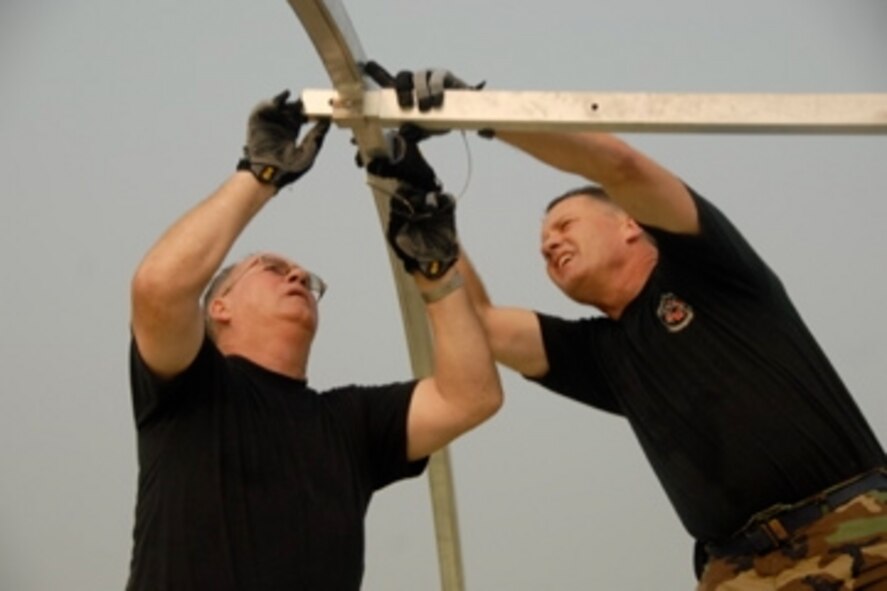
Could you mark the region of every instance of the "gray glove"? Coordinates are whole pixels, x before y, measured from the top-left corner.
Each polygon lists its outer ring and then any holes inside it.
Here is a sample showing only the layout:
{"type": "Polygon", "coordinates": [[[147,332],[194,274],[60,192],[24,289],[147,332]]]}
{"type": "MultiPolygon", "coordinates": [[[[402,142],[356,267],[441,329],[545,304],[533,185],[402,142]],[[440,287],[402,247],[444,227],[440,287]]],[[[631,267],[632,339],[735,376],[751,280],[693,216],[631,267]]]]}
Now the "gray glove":
{"type": "Polygon", "coordinates": [[[367,163],[367,172],[378,177],[397,179],[398,183],[390,202],[390,212],[386,235],[390,246],[403,263],[405,271],[409,273],[419,272],[431,279],[439,278],[456,262],[459,252],[455,223],[455,199],[444,191],[433,169],[424,158],[417,144],[427,137],[420,128],[407,124],[388,136],[392,146],[391,157],[378,157],[367,163]]]}
{"type": "Polygon", "coordinates": [[[391,199],[389,220],[386,235],[390,245],[403,264],[406,272],[411,273],[418,271],[429,279],[438,279],[457,261],[459,250],[455,222],[455,202],[452,196],[446,193],[416,191],[406,185],[402,185],[391,199]]]}
{"type": "Polygon", "coordinates": [[[295,181],[307,172],[313,165],[330,125],[329,120],[319,121],[304,137],[300,143],[296,143],[302,124],[307,121],[300,100],[288,102],[290,91],[285,90],[269,101],[264,101],[255,107],[249,118],[244,156],[238,163],[237,170],[250,170],[260,182],[271,184],[279,189],[295,181]]]}
{"type": "Polygon", "coordinates": [[[415,71],[400,71],[396,76],[392,76],[388,71],[375,61],[370,60],[363,65],[363,72],[383,88],[392,88],[396,90],[399,106],[403,108],[412,108],[417,102],[420,112],[426,112],[433,108],[442,106],[446,89],[464,89],[479,90],[484,87],[485,81],[475,85],[469,85],[457,77],[450,71],[443,69],[427,69],[415,71]]]}
{"type": "MultiPolygon", "coordinates": [[[[442,186],[435,172],[424,157],[417,144],[428,137],[427,133],[423,129],[411,124],[403,124],[397,132],[391,131],[386,133],[385,138],[389,145],[390,157],[376,157],[367,164],[367,172],[372,175],[385,178],[393,178],[399,180],[399,187],[405,185],[416,191],[433,192],[442,192],[442,186]]],[[[359,154],[357,158],[359,166],[363,164],[359,154]]]]}
{"type": "MultiPolygon", "coordinates": [[[[371,60],[362,65],[363,72],[381,87],[395,89],[399,106],[403,109],[412,108],[417,102],[420,112],[425,112],[443,106],[445,89],[461,89],[482,90],[487,82],[483,81],[475,85],[469,85],[449,71],[444,69],[426,69],[413,72],[404,70],[393,76],[383,67],[375,61],[371,60]]],[[[485,128],[477,131],[480,136],[489,139],[494,137],[494,130],[485,128]]],[[[426,130],[427,135],[447,134],[448,130],[434,132],[426,130]]]]}

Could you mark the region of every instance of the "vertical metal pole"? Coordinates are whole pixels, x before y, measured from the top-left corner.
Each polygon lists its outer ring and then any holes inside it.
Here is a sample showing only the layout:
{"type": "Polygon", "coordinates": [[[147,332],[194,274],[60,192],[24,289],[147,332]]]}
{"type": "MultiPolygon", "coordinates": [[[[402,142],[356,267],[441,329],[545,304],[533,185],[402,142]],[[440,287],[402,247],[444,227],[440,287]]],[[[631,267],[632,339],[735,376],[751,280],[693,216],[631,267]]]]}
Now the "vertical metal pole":
{"type": "MultiPolygon", "coordinates": [[[[288,0],[311,39],[341,100],[351,108],[361,104],[366,86],[358,63],[366,59],[346,12],[340,2],[332,0],[288,0]]],[[[464,591],[464,582],[453,483],[448,451],[444,449],[430,457],[428,473],[440,569],[442,591],[464,591]]],[[[388,252],[394,276],[414,375],[421,378],[432,373],[432,351],[430,334],[423,304],[412,281],[402,270],[400,263],[388,252]]],[[[358,146],[366,160],[387,150],[379,123],[369,122],[351,127],[358,146]]],[[[388,197],[395,187],[392,182],[375,185],[372,190],[383,228],[388,216],[388,197]]]]}

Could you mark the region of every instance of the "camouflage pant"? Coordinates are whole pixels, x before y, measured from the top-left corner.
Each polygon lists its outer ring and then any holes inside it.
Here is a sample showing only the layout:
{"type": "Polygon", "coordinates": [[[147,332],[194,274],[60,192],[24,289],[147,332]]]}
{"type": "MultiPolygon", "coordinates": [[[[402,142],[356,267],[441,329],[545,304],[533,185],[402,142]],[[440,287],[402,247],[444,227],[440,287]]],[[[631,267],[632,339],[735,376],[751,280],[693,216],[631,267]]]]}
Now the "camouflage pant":
{"type": "Polygon", "coordinates": [[[730,556],[708,560],[696,591],[887,591],[887,491],[873,491],[856,497],[809,525],[800,529],[781,547],[763,555],[730,556]]]}

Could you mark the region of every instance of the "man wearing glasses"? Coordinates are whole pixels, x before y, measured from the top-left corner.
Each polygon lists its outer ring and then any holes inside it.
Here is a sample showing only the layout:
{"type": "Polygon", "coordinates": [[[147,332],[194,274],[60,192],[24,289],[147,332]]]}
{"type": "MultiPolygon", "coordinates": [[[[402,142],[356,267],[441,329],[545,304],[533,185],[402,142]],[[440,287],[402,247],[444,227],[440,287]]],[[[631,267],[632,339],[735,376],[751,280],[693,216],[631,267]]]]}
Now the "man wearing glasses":
{"type": "Polygon", "coordinates": [[[131,385],[138,440],[139,475],[134,542],[128,589],[338,589],[359,589],[363,571],[363,519],[373,492],[395,481],[421,474],[429,455],[492,415],[502,403],[501,385],[482,328],[453,265],[458,257],[452,203],[412,142],[406,142],[407,155],[384,170],[400,182],[393,198],[388,238],[425,299],[434,342],[434,374],[426,378],[380,386],[345,386],[320,394],[307,386],[306,368],[325,285],[319,277],[283,257],[269,253],[253,254],[215,275],[240,232],[280,188],[295,181],[312,166],[329,125],[321,121],[296,144],[304,118],[300,104],[284,93],[258,106],[250,116],[244,160],[217,191],[178,220],[147,253],[132,281],[131,385]]]}

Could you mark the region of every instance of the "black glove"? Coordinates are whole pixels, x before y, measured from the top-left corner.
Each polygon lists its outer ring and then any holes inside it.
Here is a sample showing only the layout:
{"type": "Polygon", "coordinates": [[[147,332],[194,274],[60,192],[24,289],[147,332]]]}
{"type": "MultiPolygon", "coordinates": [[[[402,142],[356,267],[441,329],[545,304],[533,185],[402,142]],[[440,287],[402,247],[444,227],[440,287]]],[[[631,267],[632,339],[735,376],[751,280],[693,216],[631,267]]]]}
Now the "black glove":
{"type": "Polygon", "coordinates": [[[455,201],[451,195],[440,192],[430,192],[414,191],[401,187],[391,199],[387,238],[391,247],[404,264],[404,268],[409,274],[418,271],[431,280],[444,275],[457,260],[459,252],[455,224],[455,201]]]}
{"type": "Polygon", "coordinates": [[[443,69],[429,69],[414,71],[399,71],[396,76],[392,76],[388,71],[376,62],[371,60],[363,64],[363,72],[383,88],[394,88],[397,94],[398,102],[401,108],[412,108],[417,102],[420,112],[426,112],[433,108],[442,106],[446,89],[464,89],[479,90],[484,87],[485,81],[475,85],[469,85],[457,77],[450,71],[443,69]]]}
{"type": "MultiPolygon", "coordinates": [[[[393,178],[399,181],[399,185],[407,185],[416,191],[433,192],[440,192],[442,188],[435,172],[425,159],[417,145],[421,141],[429,137],[428,131],[411,124],[404,124],[397,132],[390,131],[386,133],[386,140],[389,146],[390,159],[385,157],[375,157],[367,165],[367,172],[373,175],[385,178],[393,178]]],[[[359,152],[357,156],[358,166],[363,164],[359,152]]]]}
{"type": "Polygon", "coordinates": [[[272,184],[279,189],[295,181],[307,172],[313,165],[330,125],[329,120],[319,121],[305,136],[299,144],[295,143],[302,125],[306,121],[301,100],[287,102],[290,92],[285,90],[269,101],[265,101],[256,106],[249,117],[244,157],[238,164],[237,170],[250,170],[260,182],[272,184]]]}
{"type": "Polygon", "coordinates": [[[391,145],[391,159],[384,157],[375,158],[367,164],[368,172],[376,176],[396,179],[398,183],[390,202],[390,212],[387,233],[388,242],[403,264],[408,274],[417,271],[432,279],[442,276],[455,262],[458,255],[454,213],[455,202],[452,196],[442,192],[442,186],[432,168],[424,158],[416,144],[427,137],[427,132],[415,126],[406,124],[398,132],[389,132],[386,137],[391,145]]]}
{"type": "MultiPolygon", "coordinates": [[[[424,112],[443,105],[445,89],[461,89],[482,90],[487,82],[483,81],[475,85],[469,85],[446,69],[426,69],[413,72],[404,70],[393,76],[377,62],[371,60],[363,64],[363,72],[383,88],[395,88],[399,106],[403,109],[412,108],[417,101],[420,112],[424,112]]],[[[495,136],[494,129],[484,128],[477,131],[478,135],[489,140],[495,136]]],[[[424,130],[427,135],[445,134],[450,130],[430,131],[424,130]]]]}

